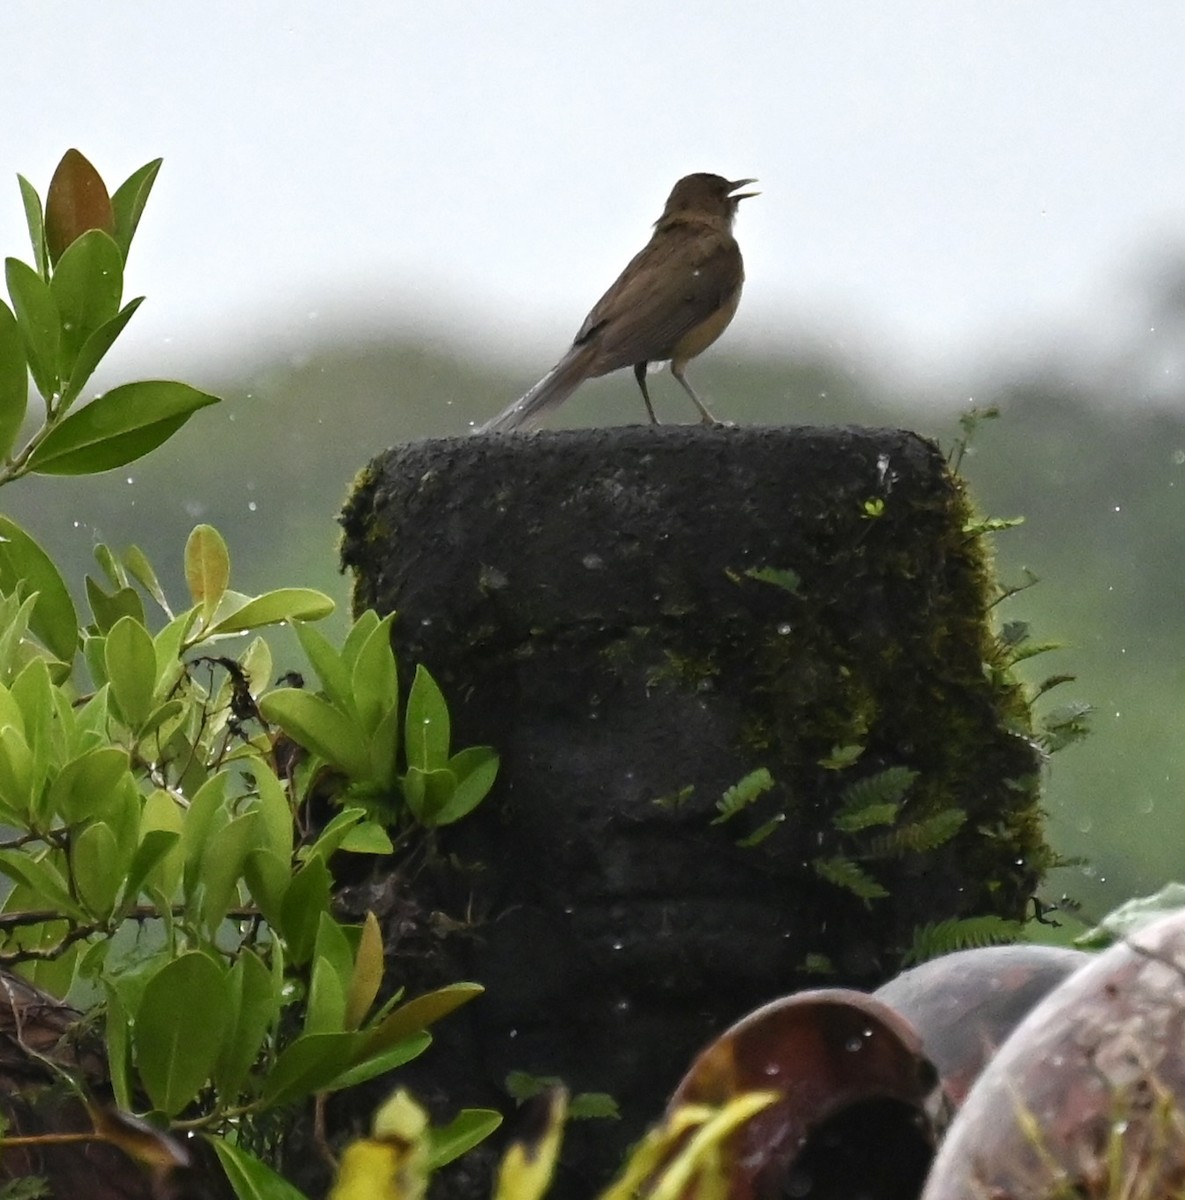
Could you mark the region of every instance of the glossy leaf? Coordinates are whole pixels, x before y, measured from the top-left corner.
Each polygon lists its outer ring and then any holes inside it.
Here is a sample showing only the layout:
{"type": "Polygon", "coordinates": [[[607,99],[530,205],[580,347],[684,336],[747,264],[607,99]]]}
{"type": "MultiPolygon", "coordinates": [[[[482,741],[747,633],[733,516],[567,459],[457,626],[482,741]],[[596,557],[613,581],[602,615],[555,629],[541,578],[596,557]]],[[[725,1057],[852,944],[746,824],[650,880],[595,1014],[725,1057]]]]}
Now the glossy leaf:
{"type": "Polygon", "coordinates": [[[156,673],[156,656],[152,637],[144,625],[131,617],[125,616],[119,619],[106,635],[105,662],[112,695],[125,721],[134,729],[139,729],[152,710],[156,673]]]}
{"type": "Polygon", "coordinates": [[[298,966],[308,962],[313,952],[321,915],[328,910],[331,890],[331,877],[322,859],[313,857],[294,875],[285,892],[281,907],[280,929],[287,942],[289,959],[298,966]]]}
{"type": "Polygon", "coordinates": [[[229,910],[238,900],[237,886],[242,874],[247,855],[259,846],[260,836],[259,817],[257,811],[250,811],[234,818],[210,838],[203,853],[200,874],[202,893],[200,920],[208,932],[213,936],[229,910]]]}
{"type": "Polygon", "coordinates": [[[119,186],[111,197],[114,219],[114,237],[126,262],[136,229],[163,160],[158,158],[141,167],[119,186]]]}
{"type": "Polygon", "coordinates": [[[94,618],[94,624],[100,633],[106,634],[121,618],[128,617],[142,625],[145,625],[145,615],[142,601],[138,593],[131,587],[120,588],[114,593],[107,593],[98,582],[88,575],[85,580],[87,600],[94,618]]]}
{"type": "Polygon", "coordinates": [[[129,866],[122,896],[123,905],[129,908],[139,902],[140,893],[149,883],[150,877],[180,841],[180,831],[165,829],[148,829],[143,835],[129,866]]]}
{"type": "Polygon", "coordinates": [[[305,1015],[304,1035],[342,1032],[344,1026],[345,996],[341,979],[331,962],[326,958],[314,956],[305,1015]]]}
{"type": "Polygon", "coordinates": [[[215,833],[227,823],[229,819],[224,807],[228,793],[229,777],[223,772],[210,777],[199,789],[190,802],[189,810],[184,819],[181,848],[185,864],[184,881],[186,891],[191,893],[197,883],[206,846],[215,833]]]}
{"type": "Polygon", "coordinates": [[[77,398],[97,367],[140,306],[144,298],[136,297],[91,333],[83,343],[76,359],[67,384],[63,390],[63,402],[67,407],[77,398]]]}
{"type": "Polygon", "coordinates": [[[129,383],[115,388],[65,417],[45,438],[29,458],[30,470],[41,474],[73,475],[97,473],[125,465],[154,449],[170,437],[198,409],[218,402],[218,398],[178,382],[157,380],[129,383]]]}
{"type": "Polygon", "coordinates": [[[285,789],[269,766],[263,762],[252,766],[259,797],[258,813],[260,817],[262,844],[279,858],[286,861],[291,858],[294,839],[294,817],[285,789]]]}
{"type": "Polygon", "coordinates": [[[305,622],[297,621],[292,623],[298,639],[330,702],[342,712],[353,716],[355,709],[350,671],[336,647],[318,628],[305,622]]]}
{"type": "Polygon", "coordinates": [[[237,956],[228,975],[228,985],[237,1019],[229,1030],[215,1069],[215,1079],[224,1096],[233,1096],[238,1093],[263,1044],[269,1030],[279,1013],[279,1000],[270,970],[250,949],[242,949],[237,956]]]}
{"type": "Polygon", "coordinates": [[[324,1088],[342,1071],[343,1067],[354,1062],[366,1035],[350,1032],[302,1034],[281,1052],[264,1085],[262,1100],[266,1107],[278,1105],[324,1088]]]}
{"type": "Polygon", "coordinates": [[[27,594],[36,593],[37,599],[30,624],[33,631],[60,660],[71,663],[77,650],[78,634],[77,615],[67,587],[52,559],[36,541],[11,519],[0,515],[0,591],[11,592],[23,580],[27,594]]]}
{"type": "Polygon", "coordinates": [[[351,807],[338,812],[326,825],[312,846],[307,851],[306,858],[318,856],[327,862],[334,852],[338,849],[350,830],[366,818],[365,809],[351,807]]]}
{"type": "Polygon", "coordinates": [[[77,149],[69,149],[59,162],[47,191],[45,211],[45,230],[50,262],[56,264],[71,244],[89,230],[102,230],[112,236],[115,228],[113,207],[104,182],[92,164],[77,149]]]}
{"type": "Polygon", "coordinates": [[[139,862],[139,855],[149,856],[154,852],[144,847],[148,840],[162,834],[175,835],[176,839],[164,858],[149,870],[144,884],[164,896],[167,901],[173,901],[180,887],[184,863],[181,841],[185,820],[175,800],[168,793],[158,789],[152,792],[144,801],[140,822],[140,847],[129,871],[128,887],[125,891],[125,903],[136,903],[136,897],[132,893],[139,862]]]}
{"type": "Polygon", "coordinates": [[[208,623],[217,609],[229,584],[230,565],[229,554],[225,541],[214,527],[207,524],[200,524],[193,529],[187,540],[184,556],[185,577],[192,601],[201,609],[203,622],[208,623]]]}
{"type": "Polygon", "coordinates": [[[36,271],[17,259],[7,258],[6,263],[6,281],[14,313],[23,337],[28,364],[38,389],[48,402],[58,391],[59,369],[60,319],[47,283],[36,271]]]}
{"type": "Polygon", "coordinates": [[[272,1169],[246,1150],[221,1138],[210,1136],[207,1139],[213,1148],[238,1200],[309,1200],[306,1196],[272,1169]]]}
{"type": "Polygon", "coordinates": [[[134,1019],[133,1040],[140,1077],[155,1109],[172,1117],[192,1101],[211,1076],[231,1020],[238,1017],[230,1011],[230,996],[225,973],[205,954],[194,950],[169,961],[147,982],[134,1019]]]}
{"type": "Polygon", "coordinates": [[[447,768],[426,771],[412,765],[403,778],[403,795],[410,811],[418,823],[429,828],[437,825],[439,815],[449,807],[455,795],[457,779],[447,768]]]}
{"type": "Polygon", "coordinates": [[[329,615],[336,608],[331,598],[318,590],[303,588],[285,588],[272,591],[250,600],[234,612],[218,620],[210,631],[214,634],[226,634],[248,630],[292,620],[317,620],[329,615]]]}
{"type": "Polygon", "coordinates": [[[54,909],[66,917],[72,917],[83,922],[87,916],[70,894],[60,871],[48,858],[38,858],[24,850],[0,850],[0,872],[19,883],[23,883],[41,898],[45,907],[54,909]]]}
{"type": "Polygon", "coordinates": [[[453,1161],[484,1140],[501,1125],[503,1118],[498,1111],[487,1109],[462,1109],[448,1125],[430,1131],[430,1148],[428,1164],[429,1171],[435,1171],[453,1161]]]}
{"type": "Polygon", "coordinates": [[[127,570],[160,608],[167,612],[169,607],[155,570],[147,556],[139,546],[131,545],[124,551],[123,560],[127,570]]]}
{"type": "Polygon", "coordinates": [[[28,393],[28,367],[24,342],[19,326],[11,309],[0,300],[0,461],[7,459],[10,455],[22,426],[27,409],[28,393]]]}
{"type": "Polygon", "coordinates": [[[106,994],[107,1004],[104,1024],[109,1074],[115,1101],[122,1110],[131,1111],[134,1103],[132,1084],[131,1041],[131,1024],[126,1006],[118,989],[107,978],[101,983],[106,994]]]}
{"type": "Polygon", "coordinates": [[[380,619],[374,609],[366,609],[356,618],[347,635],[341,649],[341,657],[348,670],[352,671],[361,648],[378,624],[380,619]]]}
{"type": "Polygon", "coordinates": [[[432,1043],[432,1035],[422,1031],[373,1054],[369,1053],[354,1065],[336,1075],[325,1086],[325,1091],[339,1091],[356,1086],[395,1070],[423,1054],[432,1043]]]}
{"type": "Polygon", "coordinates": [[[393,844],[389,835],[384,827],[376,821],[366,820],[348,830],[338,846],[339,851],[352,853],[378,855],[390,855],[393,851],[393,844]]]}
{"type": "Polygon", "coordinates": [[[257,850],[249,854],[244,865],[244,878],[253,901],[269,923],[278,929],[282,927],[282,904],[293,876],[289,861],[270,850],[257,850]]]}
{"type": "Polygon", "coordinates": [[[123,263],[119,250],[111,236],[102,230],[92,229],[79,236],[61,256],[50,282],[50,292],[61,320],[60,367],[63,380],[70,380],[83,345],[97,331],[118,315],[123,289],[123,263]]]}
{"type": "Polygon", "coordinates": [[[364,780],[369,776],[370,760],[366,745],[356,724],[325,700],[301,689],[282,688],[260,697],[259,708],[264,720],[278,725],[299,744],[342,770],[353,779],[364,780]]]}
{"type": "Polygon", "coordinates": [[[18,180],[37,271],[43,278],[48,278],[48,259],[45,241],[45,231],[43,211],[39,195],[34,187],[25,177],[18,174],[18,180]]]}
{"type": "Polygon", "coordinates": [[[474,747],[461,751],[450,759],[448,769],[454,775],[456,782],[453,794],[436,815],[435,824],[441,826],[450,824],[468,815],[485,799],[492,787],[499,769],[499,757],[488,747],[474,747]]]}
{"type": "Polygon", "coordinates": [[[446,702],[439,688],[426,669],[420,663],[417,667],[408,697],[405,721],[405,754],[409,765],[426,772],[444,768],[448,762],[450,739],[450,721],[446,702]]]}
{"type": "Polygon", "coordinates": [[[48,800],[49,813],[69,825],[78,824],[96,815],[96,800],[108,796],[129,771],[129,759],[126,750],[114,745],[106,745],[93,748],[66,763],[58,773],[51,786],[48,800]]]}
{"type": "Polygon", "coordinates": [[[105,920],[111,915],[124,875],[124,867],[114,833],[105,823],[98,822],[88,825],[72,837],[70,847],[71,876],[79,898],[92,916],[105,920]]]}
{"type": "Polygon", "coordinates": [[[366,1044],[367,1055],[378,1053],[413,1034],[424,1030],[481,994],[485,989],[479,984],[468,982],[457,982],[417,997],[395,1009],[370,1031],[366,1044]]]}
{"type": "Polygon", "coordinates": [[[353,666],[350,691],[353,696],[364,737],[370,738],[387,715],[398,708],[399,695],[396,663],[390,640],[395,614],[391,613],[382,620],[360,648],[353,666]]]}

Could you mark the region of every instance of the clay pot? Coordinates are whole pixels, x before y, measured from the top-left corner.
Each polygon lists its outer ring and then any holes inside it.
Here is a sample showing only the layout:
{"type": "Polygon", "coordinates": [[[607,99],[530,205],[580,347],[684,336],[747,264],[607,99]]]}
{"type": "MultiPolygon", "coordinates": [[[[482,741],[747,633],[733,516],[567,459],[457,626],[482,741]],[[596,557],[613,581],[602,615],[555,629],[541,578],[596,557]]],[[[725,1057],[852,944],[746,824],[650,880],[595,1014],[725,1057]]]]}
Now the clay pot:
{"type": "Polygon", "coordinates": [[[1177,913],[1136,932],[1075,973],[1031,1012],[985,1068],[943,1143],[923,1194],[923,1200],[981,1200],[985,1198],[1120,1197],[1146,1200],[1179,1195],[1185,1180],[1185,1049],[1185,913],[1177,913]]]}

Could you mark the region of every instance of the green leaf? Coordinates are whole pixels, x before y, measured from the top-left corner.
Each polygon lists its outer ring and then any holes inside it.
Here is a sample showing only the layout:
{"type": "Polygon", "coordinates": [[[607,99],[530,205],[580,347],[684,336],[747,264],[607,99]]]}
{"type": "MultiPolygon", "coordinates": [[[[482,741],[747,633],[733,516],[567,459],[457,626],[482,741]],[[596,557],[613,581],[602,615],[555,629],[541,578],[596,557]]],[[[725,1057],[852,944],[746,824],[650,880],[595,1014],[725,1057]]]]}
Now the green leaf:
{"type": "Polygon", "coordinates": [[[192,894],[200,878],[200,870],[208,841],[230,820],[224,806],[228,793],[230,778],[224,771],[210,777],[193,796],[183,822],[181,846],[184,862],[184,885],[187,894],[192,894]]]}
{"type": "Polygon", "coordinates": [[[387,715],[398,708],[399,697],[397,667],[391,644],[391,627],[396,617],[393,612],[383,619],[361,646],[353,666],[350,690],[355,702],[363,734],[368,738],[373,735],[387,715]]]}
{"type": "Polygon", "coordinates": [[[283,860],[289,860],[292,854],[294,838],[294,816],[284,787],[267,764],[260,762],[253,765],[252,771],[259,796],[258,812],[260,817],[262,844],[283,860]]]}
{"type": "Polygon", "coordinates": [[[45,907],[54,909],[64,917],[71,917],[79,921],[87,920],[88,916],[69,893],[61,873],[48,857],[39,858],[25,850],[0,850],[0,872],[19,883],[23,883],[40,897],[45,907]]]}
{"type": "Polygon", "coordinates": [[[568,1117],[573,1120],[596,1119],[620,1119],[620,1111],[616,1101],[609,1093],[597,1092],[583,1092],[572,1097],[568,1108],[568,1117]]]}
{"type": "Polygon", "coordinates": [[[287,942],[289,959],[298,966],[308,962],[313,953],[321,915],[328,911],[332,881],[327,867],[321,858],[314,856],[293,877],[285,892],[281,907],[280,930],[287,942]]]}
{"type": "Polygon", "coordinates": [[[500,763],[498,755],[489,747],[471,747],[459,752],[450,759],[448,766],[456,781],[452,795],[436,815],[435,825],[445,826],[463,818],[473,811],[489,793],[496,779],[500,763]]]}
{"type": "Polygon", "coordinates": [[[123,560],[128,571],[159,607],[168,614],[169,606],[153,566],[143,551],[136,545],[131,545],[124,551],[123,560]]]}
{"type": "Polygon", "coordinates": [[[114,221],[114,236],[125,262],[141,216],[163,160],[158,158],[142,166],[118,187],[111,198],[114,221]]]}
{"type": "Polygon", "coordinates": [[[352,671],[362,646],[379,623],[380,618],[374,609],[365,609],[355,620],[348,633],[341,649],[341,658],[348,671],[352,671]]]}
{"type": "Polygon", "coordinates": [[[131,1024],[126,1006],[119,992],[107,978],[100,981],[106,994],[107,1004],[104,1025],[106,1038],[108,1065],[112,1088],[116,1103],[121,1110],[129,1112],[133,1109],[134,1102],[131,1079],[132,1074],[131,1057],[131,1024]]]}
{"type": "Polygon", "coordinates": [[[495,1110],[485,1109],[462,1109],[448,1125],[430,1130],[430,1147],[427,1167],[429,1171],[435,1171],[453,1161],[484,1140],[499,1127],[503,1119],[501,1114],[495,1110]]]}
{"type": "Polygon", "coordinates": [[[59,358],[62,380],[70,380],[81,349],[91,335],[119,313],[123,287],[123,263],[119,250],[111,236],[100,229],[91,229],[73,241],[60,258],[50,281],[50,294],[56,305],[61,322],[59,358]]]}
{"type": "Polygon", "coordinates": [[[201,608],[203,623],[208,623],[217,609],[229,584],[230,564],[228,548],[220,533],[211,525],[199,524],[190,534],[185,547],[184,558],[185,577],[193,603],[201,608]]]}
{"type": "Polygon", "coordinates": [[[901,965],[908,966],[954,951],[1015,942],[1024,937],[1024,922],[1008,920],[994,915],[950,920],[929,924],[915,930],[913,943],[901,965]]]}
{"type": "Polygon", "coordinates": [[[841,812],[835,816],[832,823],[835,828],[841,832],[852,833],[878,825],[891,825],[896,821],[900,808],[898,801],[879,804],[871,804],[859,809],[848,812],[841,812]]]}
{"type": "Polygon", "coordinates": [[[346,1068],[354,1063],[365,1040],[365,1035],[352,1032],[303,1033],[281,1052],[265,1082],[262,1097],[263,1107],[271,1107],[297,1099],[327,1086],[346,1068]]]}
{"type": "Polygon", "coordinates": [[[389,835],[383,826],[372,820],[367,820],[348,830],[338,846],[339,851],[352,853],[378,855],[390,855],[393,851],[393,844],[389,835]]]}
{"type": "Polygon", "coordinates": [[[28,396],[28,367],[23,338],[15,317],[8,305],[0,301],[0,461],[6,460],[10,455],[25,418],[28,396]]]}
{"type": "Polygon", "coordinates": [[[114,745],[94,747],[67,762],[58,773],[51,786],[48,799],[49,815],[58,817],[66,825],[75,825],[95,816],[97,799],[110,795],[129,771],[129,758],[126,750],[114,745]]]}
{"type": "Polygon", "coordinates": [[[238,1018],[229,1030],[215,1069],[215,1079],[225,1102],[238,1095],[249,1071],[260,1051],[269,1030],[279,1014],[280,999],[276,992],[271,972],[254,952],[243,947],[239,952],[228,975],[228,986],[238,1018]]]}
{"type": "Polygon", "coordinates": [[[152,711],[156,674],[156,656],[152,636],[142,624],[128,615],[119,619],[107,634],[105,649],[106,672],[113,698],[125,722],[134,730],[138,730],[152,711]]]}
{"type": "Polygon", "coordinates": [[[269,693],[260,698],[259,707],[262,717],[269,723],[278,725],[299,744],[339,768],[354,780],[367,780],[370,772],[370,760],[366,745],[356,724],[328,702],[301,689],[283,688],[269,693]]]}
{"type": "Polygon", "coordinates": [[[241,1147],[218,1137],[206,1135],[208,1141],[213,1148],[238,1200],[307,1200],[306,1196],[256,1157],[241,1147]]]}
{"type": "Polygon", "coordinates": [[[70,861],[72,878],[80,900],[92,916],[105,921],[114,910],[116,897],[123,882],[125,866],[114,834],[109,826],[100,821],[85,827],[72,838],[70,846],[70,861]]]}
{"type": "Polygon", "coordinates": [[[34,186],[24,177],[18,174],[18,180],[37,271],[44,280],[48,278],[48,257],[46,247],[44,218],[40,198],[34,186]]]}
{"type": "Polygon", "coordinates": [[[228,1029],[238,1018],[232,1011],[226,975],[207,954],[194,950],[169,961],[147,982],[134,1019],[133,1038],[140,1077],[155,1109],[172,1117],[192,1101],[211,1076],[228,1029]]]}
{"type": "Polygon", "coordinates": [[[48,402],[57,394],[59,383],[60,318],[48,285],[40,275],[26,264],[9,257],[6,261],[6,281],[14,312],[23,338],[30,371],[41,394],[48,402]]]}
{"type": "Polygon", "coordinates": [[[735,784],[728,788],[716,805],[719,814],[710,822],[714,825],[722,824],[731,819],[753,803],[763,794],[773,788],[774,780],[769,770],[763,767],[750,772],[735,784]]]}
{"type": "Polygon", "coordinates": [[[468,982],[457,982],[414,998],[394,1010],[368,1032],[365,1049],[368,1056],[381,1052],[410,1036],[426,1029],[482,993],[485,989],[479,984],[468,982]]]}
{"type": "Polygon", "coordinates": [[[405,721],[405,754],[409,765],[425,772],[432,771],[445,767],[449,759],[450,721],[446,702],[439,688],[425,667],[421,663],[417,667],[408,697],[405,721]]]}
{"type": "Polygon", "coordinates": [[[307,850],[306,857],[320,856],[326,862],[339,847],[351,828],[366,819],[365,809],[351,807],[338,812],[327,824],[311,848],[307,850]]]}
{"type": "Polygon", "coordinates": [[[77,398],[97,367],[140,306],[145,297],[138,297],[132,300],[108,320],[90,333],[81,346],[70,375],[68,384],[63,391],[63,403],[67,408],[77,398]]]}
{"type": "Polygon", "coordinates": [[[436,826],[439,815],[450,806],[456,791],[457,781],[452,772],[446,768],[425,771],[411,765],[403,778],[403,794],[409,810],[417,823],[429,828],[436,826]]]}
{"type": "Polygon", "coordinates": [[[284,588],[274,590],[252,599],[228,615],[217,620],[210,632],[215,635],[240,632],[287,621],[306,621],[322,619],[332,613],[335,607],[333,600],[322,592],[305,588],[284,588]]]}
{"type": "Polygon", "coordinates": [[[0,590],[11,593],[19,582],[24,582],[27,594],[37,593],[37,599],[30,624],[33,631],[58,658],[65,662],[72,662],[77,649],[78,639],[78,625],[76,612],[68,590],[54,562],[39,544],[18,525],[7,517],[0,516],[0,590]]]}
{"type": "Polygon", "coordinates": [[[105,634],[122,618],[129,617],[143,626],[146,622],[143,603],[138,593],[129,586],[122,587],[113,594],[106,593],[99,583],[88,575],[85,580],[87,597],[94,619],[94,625],[99,632],[105,634]]]}
{"type": "Polygon", "coordinates": [[[41,474],[74,475],[98,473],[125,465],[151,451],[168,439],[198,409],[218,402],[218,398],[181,383],[169,381],[140,381],[116,387],[63,419],[43,440],[29,459],[29,469],[41,474]]]}
{"type": "Polygon", "coordinates": [[[338,1091],[353,1087],[394,1070],[421,1055],[432,1044],[432,1036],[425,1032],[419,1032],[374,1055],[368,1055],[352,1066],[333,1077],[323,1088],[327,1091],[338,1091]]]}
{"type": "Polygon", "coordinates": [[[244,865],[244,878],[252,898],[270,925],[280,930],[282,919],[282,904],[293,876],[289,858],[282,858],[271,850],[256,850],[249,854],[244,865]]]}
{"type": "Polygon", "coordinates": [[[141,840],[131,860],[123,890],[122,903],[127,909],[137,905],[141,891],[149,884],[150,877],[179,842],[180,832],[168,829],[150,828],[143,831],[141,840]]]}
{"type": "Polygon", "coordinates": [[[305,1016],[304,1034],[340,1033],[344,1027],[345,997],[342,981],[331,962],[323,957],[314,956],[305,1016]]]}
{"type": "Polygon", "coordinates": [[[818,765],[828,770],[843,770],[855,763],[862,755],[866,748],[863,744],[853,743],[844,745],[837,745],[833,747],[829,755],[819,760],[818,765]]]}
{"type": "Polygon", "coordinates": [[[229,910],[238,900],[237,886],[242,876],[247,855],[259,847],[261,833],[258,812],[253,810],[234,818],[210,838],[203,853],[200,874],[202,895],[200,918],[202,925],[213,936],[229,910]]]}
{"type": "Polygon", "coordinates": [[[746,569],[745,575],[757,581],[769,583],[793,594],[799,591],[801,584],[801,576],[791,569],[782,569],[769,567],[746,569]]]}
{"type": "Polygon", "coordinates": [[[356,711],[350,672],[338,651],[326,636],[313,625],[300,621],[293,621],[292,627],[330,702],[343,713],[354,717],[356,711]]]}

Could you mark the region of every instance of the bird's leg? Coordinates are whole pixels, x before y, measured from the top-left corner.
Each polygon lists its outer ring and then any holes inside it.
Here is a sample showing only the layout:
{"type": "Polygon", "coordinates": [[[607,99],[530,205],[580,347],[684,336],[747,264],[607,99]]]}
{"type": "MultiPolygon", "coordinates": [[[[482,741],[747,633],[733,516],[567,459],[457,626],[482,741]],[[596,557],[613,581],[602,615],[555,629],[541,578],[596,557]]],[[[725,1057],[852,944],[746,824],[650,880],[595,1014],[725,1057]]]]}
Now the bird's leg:
{"type": "Polygon", "coordinates": [[[656,425],[660,424],[657,418],[648,393],[646,379],[648,363],[644,361],[634,365],[634,374],[642,394],[651,424],[656,425]]]}
{"type": "Polygon", "coordinates": [[[710,412],[684,377],[683,370],[683,364],[677,364],[672,361],[671,372],[695,404],[701,415],[701,422],[705,424],[715,424],[720,423],[710,412]]]}

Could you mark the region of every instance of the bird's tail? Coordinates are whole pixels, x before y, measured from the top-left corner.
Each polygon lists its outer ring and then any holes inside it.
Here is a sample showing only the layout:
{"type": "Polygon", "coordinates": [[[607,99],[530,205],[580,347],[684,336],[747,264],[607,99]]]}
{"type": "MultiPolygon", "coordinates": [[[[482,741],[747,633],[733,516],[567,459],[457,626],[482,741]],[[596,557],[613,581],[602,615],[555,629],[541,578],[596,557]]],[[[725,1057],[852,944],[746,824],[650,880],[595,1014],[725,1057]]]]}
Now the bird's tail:
{"type": "Polygon", "coordinates": [[[533,428],[548,411],[558,406],[589,376],[589,367],[595,354],[593,346],[574,346],[552,369],[527,392],[498,415],[476,429],[477,433],[499,433],[533,428]]]}

